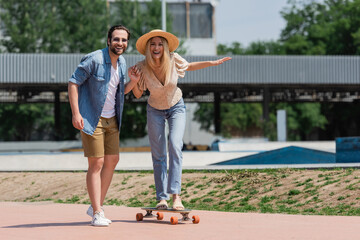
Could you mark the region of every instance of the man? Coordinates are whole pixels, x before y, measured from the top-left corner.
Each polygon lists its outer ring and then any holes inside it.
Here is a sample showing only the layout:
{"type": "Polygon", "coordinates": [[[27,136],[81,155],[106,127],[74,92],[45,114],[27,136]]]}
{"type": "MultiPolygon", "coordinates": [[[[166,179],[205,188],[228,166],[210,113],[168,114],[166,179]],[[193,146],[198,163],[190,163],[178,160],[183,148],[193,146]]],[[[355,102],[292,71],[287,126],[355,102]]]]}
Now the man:
{"type": "Polygon", "coordinates": [[[108,226],[112,221],[106,218],[102,207],[106,194],[112,179],[114,170],[119,160],[119,132],[121,125],[122,114],[124,102],[124,91],[128,92],[125,84],[126,62],[122,55],[126,51],[130,37],[130,33],[128,29],[120,24],[109,28],[107,42],[108,47],[103,49],[92,52],[83,57],[77,68],[69,80],[68,88],[69,100],[72,112],[72,122],[73,126],[81,131],[82,142],[84,150],[84,156],[88,158],[88,170],[86,178],[87,188],[91,204],[87,212],[92,218],[91,224],[94,226],[108,226]]]}

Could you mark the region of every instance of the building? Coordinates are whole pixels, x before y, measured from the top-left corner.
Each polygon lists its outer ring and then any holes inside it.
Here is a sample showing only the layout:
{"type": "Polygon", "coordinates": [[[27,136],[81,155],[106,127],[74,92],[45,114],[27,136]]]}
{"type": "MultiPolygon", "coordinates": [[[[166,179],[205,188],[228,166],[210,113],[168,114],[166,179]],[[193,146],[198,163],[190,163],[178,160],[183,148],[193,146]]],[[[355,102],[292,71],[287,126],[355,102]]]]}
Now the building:
{"type": "MultiPolygon", "coordinates": [[[[213,56],[217,54],[216,47],[215,16],[215,8],[218,1],[210,0],[203,1],[199,0],[188,1],[180,0],[166,0],[167,10],[173,18],[172,21],[172,32],[178,36],[182,40],[184,40],[184,46],[186,49],[186,55],[213,56]]],[[[145,9],[144,2],[148,2],[151,0],[137,0],[140,4],[142,3],[145,9]]],[[[116,0],[108,0],[110,4],[116,0]]]]}

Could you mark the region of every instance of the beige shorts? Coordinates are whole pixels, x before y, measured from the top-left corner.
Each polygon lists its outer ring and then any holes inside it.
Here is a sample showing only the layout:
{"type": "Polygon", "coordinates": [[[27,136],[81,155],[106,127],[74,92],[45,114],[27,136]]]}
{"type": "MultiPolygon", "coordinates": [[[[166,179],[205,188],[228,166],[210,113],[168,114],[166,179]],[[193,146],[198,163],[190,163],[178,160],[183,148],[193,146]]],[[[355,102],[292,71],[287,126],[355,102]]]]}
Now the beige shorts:
{"type": "Polygon", "coordinates": [[[119,131],[116,117],[109,118],[105,118],[101,117],[95,130],[93,135],[89,135],[81,131],[82,142],[84,151],[84,157],[103,157],[106,155],[115,155],[119,154],[119,131]]]}

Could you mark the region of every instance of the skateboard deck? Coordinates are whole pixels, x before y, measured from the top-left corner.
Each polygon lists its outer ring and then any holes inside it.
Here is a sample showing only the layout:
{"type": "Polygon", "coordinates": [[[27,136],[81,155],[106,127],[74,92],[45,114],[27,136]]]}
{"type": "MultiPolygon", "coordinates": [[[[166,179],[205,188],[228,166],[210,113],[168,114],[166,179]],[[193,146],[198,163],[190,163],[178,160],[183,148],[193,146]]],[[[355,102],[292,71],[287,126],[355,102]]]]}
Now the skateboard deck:
{"type": "Polygon", "coordinates": [[[147,211],[145,215],[142,214],[144,213],[137,213],[136,218],[137,221],[141,221],[145,218],[149,218],[156,217],[158,221],[159,220],[163,220],[164,217],[163,212],[178,213],[182,215],[181,219],[176,218],[178,217],[172,216],[170,219],[170,223],[174,225],[178,223],[180,220],[180,222],[187,221],[191,221],[195,224],[199,223],[200,219],[199,216],[192,216],[192,218],[189,217],[189,213],[191,212],[191,209],[177,210],[171,208],[165,209],[159,209],[152,207],[144,207],[140,209],[147,211]],[[156,215],[155,215],[151,212],[157,212],[156,215]]]}

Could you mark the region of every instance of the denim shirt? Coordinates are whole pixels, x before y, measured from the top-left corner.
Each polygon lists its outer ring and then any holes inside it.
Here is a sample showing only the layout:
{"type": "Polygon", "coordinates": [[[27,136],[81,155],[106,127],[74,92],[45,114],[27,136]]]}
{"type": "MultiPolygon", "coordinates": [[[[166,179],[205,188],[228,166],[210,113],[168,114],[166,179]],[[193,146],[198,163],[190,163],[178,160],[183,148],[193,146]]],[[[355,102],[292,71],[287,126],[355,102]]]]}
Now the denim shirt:
{"type": "MultiPolygon", "coordinates": [[[[104,48],[93,52],[86,55],[82,58],[80,63],[75,71],[72,75],[69,81],[79,86],[79,95],[78,97],[79,109],[84,121],[84,127],[82,131],[87,134],[92,135],[94,132],[100,119],[102,110],[104,106],[110,80],[111,72],[111,66],[112,66],[108,48],[104,48]]],[[[118,60],[118,69],[120,81],[119,86],[118,84],[115,100],[115,111],[120,132],[122,115],[124,103],[124,87],[125,81],[126,63],[124,57],[120,56],[118,60]]]]}

